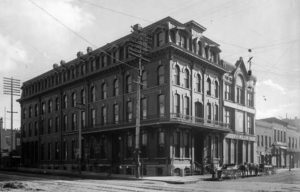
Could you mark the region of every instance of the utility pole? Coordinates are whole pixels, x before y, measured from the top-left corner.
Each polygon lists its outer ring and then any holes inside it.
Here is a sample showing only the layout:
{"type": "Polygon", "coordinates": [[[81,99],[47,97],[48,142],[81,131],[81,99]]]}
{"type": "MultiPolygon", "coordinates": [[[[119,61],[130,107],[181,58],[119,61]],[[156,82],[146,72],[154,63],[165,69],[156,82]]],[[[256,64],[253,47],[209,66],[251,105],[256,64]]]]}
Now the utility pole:
{"type": "Polygon", "coordinates": [[[128,50],[130,55],[134,56],[134,57],[138,58],[137,80],[136,82],[137,86],[136,101],[136,119],[135,140],[135,149],[136,171],[136,178],[140,178],[141,174],[140,150],[140,112],[141,88],[142,82],[141,84],[142,68],[142,61],[149,62],[151,61],[144,56],[144,55],[148,53],[150,48],[149,44],[151,39],[149,38],[147,34],[142,31],[142,29],[141,25],[137,24],[133,26],[132,27],[132,32],[133,36],[130,42],[130,45],[128,50]]]}
{"type": "Polygon", "coordinates": [[[85,104],[81,103],[76,103],[76,107],[74,108],[79,109],[79,113],[78,122],[79,120],[78,127],[78,168],[79,174],[81,174],[82,158],[82,125],[83,127],[82,123],[82,119],[85,117],[82,117],[82,112],[85,111],[85,104]]]}
{"type": "Polygon", "coordinates": [[[11,110],[6,112],[11,113],[11,153],[13,150],[14,143],[13,134],[13,114],[18,112],[14,112],[13,109],[13,96],[20,96],[21,91],[20,90],[20,80],[16,79],[12,78],[14,77],[8,78],[4,77],[3,80],[3,88],[4,94],[12,96],[11,97],[11,110]]]}
{"type": "Polygon", "coordinates": [[[2,158],[2,134],[3,122],[3,118],[0,118],[0,166],[2,166],[2,160],[1,162],[2,158]]]}

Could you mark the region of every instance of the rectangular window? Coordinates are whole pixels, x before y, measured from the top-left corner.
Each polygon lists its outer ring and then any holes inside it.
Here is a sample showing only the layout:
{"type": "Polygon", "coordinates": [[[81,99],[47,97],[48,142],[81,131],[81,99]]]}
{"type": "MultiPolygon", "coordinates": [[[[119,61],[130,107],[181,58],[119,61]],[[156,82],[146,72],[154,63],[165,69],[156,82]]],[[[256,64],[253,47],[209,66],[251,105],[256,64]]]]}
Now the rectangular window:
{"type": "Polygon", "coordinates": [[[180,95],[179,94],[175,94],[174,99],[174,107],[175,111],[174,111],[178,117],[180,113],[180,95]]]}
{"type": "Polygon", "coordinates": [[[264,138],[262,134],[261,137],[261,146],[264,146],[264,138]]]}
{"type": "Polygon", "coordinates": [[[91,125],[94,127],[96,124],[96,110],[95,109],[91,109],[91,125]]]}
{"type": "Polygon", "coordinates": [[[189,97],[185,97],[184,110],[186,116],[187,114],[187,117],[190,113],[188,112],[190,112],[189,101],[189,97]]]}
{"type": "Polygon", "coordinates": [[[248,92],[247,95],[247,103],[249,107],[253,107],[254,106],[253,97],[253,93],[252,92],[248,92]]]}
{"type": "Polygon", "coordinates": [[[113,122],[116,124],[120,123],[119,122],[119,105],[118,104],[114,104],[114,115],[113,122]]]}
{"type": "Polygon", "coordinates": [[[141,153],[141,157],[147,157],[147,151],[148,137],[147,132],[143,132],[142,135],[142,140],[141,153]]]}
{"type": "Polygon", "coordinates": [[[272,144],[271,143],[271,137],[269,135],[269,146],[270,148],[272,144]]]}
{"type": "Polygon", "coordinates": [[[58,132],[59,128],[59,117],[56,117],[55,122],[55,132],[58,132]]]}
{"type": "Polygon", "coordinates": [[[81,114],[81,127],[84,128],[86,127],[86,122],[85,111],[82,111],[81,114]]]}
{"type": "Polygon", "coordinates": [[[50,134],[52,129],[52,119],[49,119],[48,122],[48,134],[50,134]]]}
{"type": "Polygon", "coordinates": [[[55,142],[55,160],[58,160],[59,158],[59,143],[57,142],[55,142]]]}
{"type": "Polygon", "coordinates": [[[101,113],[102,117],[101,115],[101,121],[102,125],[105,125],[107,122],[107,109],[104,105],[101,109],[101,113]]]}
{"type": "Polygon", "coordinates": [[[238,87],[237,88],[237,103],[242,104],[243,104],[242,97],[243,99],[243,93],[242,88],[238,87]]]}
{"type": "Polygon", "coordinates": [[[160,117],[164,117],[165,113],[165,95],[159,95],[159,115],[160,117]]]}
{"type": "Polygon", "coordinates": [[[215,116],[215,121],[219,121],[219,109],[218,105],[215,105],[215,109],[214,114],[215,112],[214,118],[215,116]]]}
{"type": "Polygon", "coordinates": [[[228,100],[232,100],[232,96],[231,85],[227,84],[225,84],[225,99],[228,100]]]}
{"type": "Polygon", "coordinates": [[[164,155],[165,139],[165,133],[163,131],[159,131],[158,134],[158,157],[160,157],[164,155]]]}
{"type": "Polygon", "coordinates": [[[278,141],[275,139],[277,138],[276,135],[276,130],[274,130],[274,142],[278,141]]]}
{"type": "Polygon", "coordinates": [[[131,122],[133,117],[133,112],[132,107],[133,109],[132,105],[132,101],[128,101],[127,104],[127,122],[131,122]]]}
{"type": "Polygon", "coordinates": [[[257,135],[257,146],[260,146],[260,137],[261,136],[257,135]]]}
{"type": "Polygon", "coordinates": [[[127,147],[126,156],[127,158],[132,157],[133,153],[133,137],[130,133],[128,136],[127,134],[127,147]]]}
{"type": "Polygon", "coordinates": [[[254,119],[252,115],[248,114],[247,119],[247,126],[248,132],[246,133],[253,134],[253,123],[254,125],[253,120],[254,122],[253,118],[254,119]]]}
{"type": "Polygon", "coordinates": [[[232,117],[230,116],[232,116],[231,111],[229,108],[225,108],[225,123],[229,125],[229,128],[233,129],[232,124],[232,120],[231,122],[232,117]]]}
{"type": "Polygon", "coordinates": [[[42,103],[42,108],[41,113],[42,115],[45,114],[45,107],[46,109],[45,103],[42,103]]]}
{"type": "Polygon", "coordinates": [[[141,101],[141,107],[142,105],[141,111],[141,115],[142,119],[147,119],[147,99],[146,98],[142,98],[141,101]]]}
{"type": "Polygon", "coordinates": [[[64,125],[63,129],[66,130],[67,130],[68,124],[68,119],[67,115],[64,115],[64,125]]]}
{"type": "Polygon", "coordinates": [[[268,138],[269,137],[265,136],[265,147],[269,146],[268,145],[268,140],[267,142],[268,138]]]}
{"type": "Polygon", "coordinates": [[[77,128],[77,116],[74,112],[72,115],[72,130],[76,130],[77,128]]]}

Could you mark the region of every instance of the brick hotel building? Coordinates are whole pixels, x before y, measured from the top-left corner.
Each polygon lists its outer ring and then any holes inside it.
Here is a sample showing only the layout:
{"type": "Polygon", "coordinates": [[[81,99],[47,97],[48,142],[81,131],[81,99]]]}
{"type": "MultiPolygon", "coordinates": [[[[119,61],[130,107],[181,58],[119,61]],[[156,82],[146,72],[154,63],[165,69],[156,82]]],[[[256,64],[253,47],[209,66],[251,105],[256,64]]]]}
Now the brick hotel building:
{"type": "MultiPolygon", "coordinates": [[[[235,64],[230,64],[220,59],[221,50],[218,44],[203,35],[205,28],[193,20],[183,24],[173,18],[167,17],[144,28],[147,33],[152,36],[152,45],[149,55],[150,63],[143,63],[141,99],[141,123],[140,142],[142,171],[143,175],[174,175],[191,172],[196,169],[202,169],[208,163],[220,161],[224,163],[240,163],[257,161],[254,155],[256,150],[255,135],[255,103],[254,99],[256,79],[252,76],[248,76],[245,64],[241,58],[237,60],[235,64]]],[[[78,125],[82,125],[82,169],[87,171],[104,172],[110,171],[117,174],[134,174],[134,167],[136,85],[137,71],[127,65],[136,66],[137,60],[128,54],[128,47],[131,34],[130,34],[95,50],[88,48],[86,54],[79,52],[74,60],[67,62],[62,61],[60,66],[25,82],[22,87],[22,95],[20,100],[22,115],[21,121],[22,139],[22,166],[49,169],[76,170],[78,165],[77,159],[78,149],[78,125]],[[83,103],[84,109],[78,109],[77,103],[83,103]],[[104,54],[103,50],[110,55],[104,54]]]]}

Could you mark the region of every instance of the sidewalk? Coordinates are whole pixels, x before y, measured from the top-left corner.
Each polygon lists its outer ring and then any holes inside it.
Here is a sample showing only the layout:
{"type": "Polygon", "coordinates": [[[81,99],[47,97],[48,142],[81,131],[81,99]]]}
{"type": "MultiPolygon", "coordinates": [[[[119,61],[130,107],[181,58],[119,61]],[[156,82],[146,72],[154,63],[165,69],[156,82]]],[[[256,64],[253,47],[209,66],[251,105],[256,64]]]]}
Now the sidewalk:
{"type": "Polygon", "coordinates": [[[212,177],[209,173],[209,175],[200,175],[186,176],[182,177],[178,176],[167,176],[147,177],[147,176],[142,178],[142,180],[157,181],[159,181],[174,184],[183,184],[196,183],[196,182],[211,178],[212,177]]]}
{"type": "Polygon", "coordinates": [[[145,176],[139,179],[138,179],[133,175],[123,175],[117,174],[99,173],[82,171],[80,175],[76,171],[72,172],[63,170],[51,170],[32,168],[20,168],[18,169],[11,170],[7,169],[2,169],[2,171],[14,172],[18,173],[37,174],[52,176],[56,176],[69,177],[87,179],[109,179],[134,180],[155,181],[159,181],[174,184],[182,184],[195,183],[199,181],[211,178],[211,175],[204,175],[182,176],[184,177],[178,176],[145,176]]]}

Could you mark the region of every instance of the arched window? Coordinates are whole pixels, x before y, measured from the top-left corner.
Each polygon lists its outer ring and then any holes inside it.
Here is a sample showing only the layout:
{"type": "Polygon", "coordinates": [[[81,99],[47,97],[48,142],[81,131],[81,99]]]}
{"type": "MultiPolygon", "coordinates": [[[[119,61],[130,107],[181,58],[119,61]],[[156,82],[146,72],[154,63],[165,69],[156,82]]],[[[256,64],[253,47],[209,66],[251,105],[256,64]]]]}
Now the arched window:
{"type": "Polygon", "coordinates": [[[158,85],[160,85],[164,84],[164,65],[163,67],[162,65],[158,67],[158,85]]]}
{"type": "Polygon", "coordinates": [[[101,97],[102,99],[106,99],[107,97],[107,86],[105,82],[104,83],[103,82],[101,86],[102,92],[101,97]]]}
{"type": "Polygon", "coordinates": [[[176,85],[180,85],[180,70],[178,65],[175,66],[174,81],[176,85]]]}
{"type": "Polygon", "coordinates": [[[240,104],[243,104],[244,102],[244,82],[241,76],[239,74],[236,79],[236,102],[240,104]]]}
{"type": "Polygon", "coordinates": [[[72,107],[76,107],[76,93],[74,91],[72,94],[72,107]]]}
{"type": "Polygon", "coordinates": [[[118,79],[115,79],[113,85],[113,94],[114,96],[118,96],[119,94],[119,83],[118,79]]]}
{"type": "Polygon", "coordinates": [[[215,81],[215,97],[218,98],[219,96],[219,85],[217,81],[215,81]]]}
{"type": "Polygon", "coordinates": [[[132,79],[130,75],[127,75],[126,80],[126,91],[127,93],[132,92],[132,79]]]}
{"type": "Polygon", "coordinates": [[[142,85],[142,87],[141,85],[142,89],[147,88],[147,73],[148,72],[144,71],[142,73],[142,79],[141,77],[142,83],[141,81],[142,85]]]}
{"type": "Polygon", "coordinates": [[[187,68],[185,71],[184,83],[185,85],[184,86],[185,88],[189,88],[190,80],[189,76],[189,72],[187,68]]]}
{"type": "Polygon", "coordinates": [[[211,95],[211,81],[209,77],[207,80],[207,95],[211,95]]]}
{"type": "Polygon", "coordinates": [[[196,84],[196,88],[197,92],[201,92],[202,82],[202,80],[200,74],[197,74],[196,84]]]}
{"type": "Polygon", "coordinates": [[[91,88],[91,102],[95,102],[96,97],[95,93],[96,95],[95,88],[93,85],[91,88]]]}

